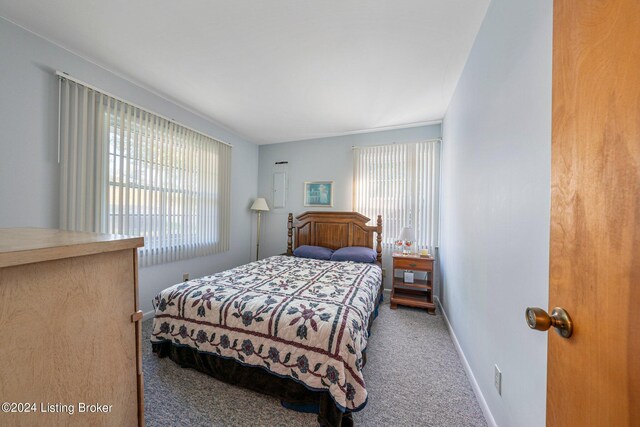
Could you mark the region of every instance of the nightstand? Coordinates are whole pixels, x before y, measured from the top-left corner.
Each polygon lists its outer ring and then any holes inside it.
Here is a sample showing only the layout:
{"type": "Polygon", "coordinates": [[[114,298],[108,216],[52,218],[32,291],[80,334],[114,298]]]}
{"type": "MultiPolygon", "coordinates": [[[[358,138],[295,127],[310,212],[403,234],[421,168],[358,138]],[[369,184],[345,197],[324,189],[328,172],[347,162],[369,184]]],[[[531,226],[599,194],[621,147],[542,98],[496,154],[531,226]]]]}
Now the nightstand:
{"type": "Polygon", "coordinates": [[[393,285],[390,304],[392,309],[396,309],[398,305],[402,305],[422,308],[426,308],[429,314],[435,314],[435,305],[433,302],[433,283],[432,279],[433,273],[434,258],[421,256],[414,254],[408,255],[404,255],[400,253],[393,253],[393,285]],[[426,280],[414,280],[414,283],[404,283],[404,277],[395,277],[396,270],[410,270],[416,272],[427,272],[426,280]]]}

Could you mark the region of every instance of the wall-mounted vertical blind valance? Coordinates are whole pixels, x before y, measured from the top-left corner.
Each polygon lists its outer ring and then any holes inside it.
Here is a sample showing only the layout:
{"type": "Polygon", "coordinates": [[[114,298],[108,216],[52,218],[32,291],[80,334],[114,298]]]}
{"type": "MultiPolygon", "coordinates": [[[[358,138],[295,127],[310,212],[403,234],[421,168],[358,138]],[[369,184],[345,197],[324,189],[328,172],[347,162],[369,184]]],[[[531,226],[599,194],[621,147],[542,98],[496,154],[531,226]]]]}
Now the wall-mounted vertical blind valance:
{"type": "Polygon", "coordinates": [[[140,265],[149,265],[226,251],[229,247],[231,147],[160,116],[67,78],[60,77],[60,225],[61,229],[144,236],[146,245],[140,249],[140,265]]]}
{"type": "Polygon", "coordinates": [[[390,246],[395,242],[404,227],[411,226],[415,229],[417,248],[428,248],[433,251],[438,244],[439,198],[439,161],[440,140],[419,143],[364,147],[355,147],[353,151],[354,168],[353,199],[354,210],[374,219],[379,214],[383,216],[384,238],[383,245],[390,246]]]}

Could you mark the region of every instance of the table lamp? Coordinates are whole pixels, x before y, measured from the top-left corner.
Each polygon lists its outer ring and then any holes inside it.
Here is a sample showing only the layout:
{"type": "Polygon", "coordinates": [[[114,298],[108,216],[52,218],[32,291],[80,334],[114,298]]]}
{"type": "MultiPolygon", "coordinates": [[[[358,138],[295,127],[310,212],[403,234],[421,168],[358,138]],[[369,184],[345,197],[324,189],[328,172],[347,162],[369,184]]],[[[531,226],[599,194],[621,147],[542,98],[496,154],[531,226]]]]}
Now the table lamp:
{"type": "Polygon", "coordinates": [[[400,235],[399,240],[404,242],[403,254],[407,255],[407,254],[411,253],[410,249],[413,245],[415,238],[415,233],[413,227],[404,227],[400,235]]]}

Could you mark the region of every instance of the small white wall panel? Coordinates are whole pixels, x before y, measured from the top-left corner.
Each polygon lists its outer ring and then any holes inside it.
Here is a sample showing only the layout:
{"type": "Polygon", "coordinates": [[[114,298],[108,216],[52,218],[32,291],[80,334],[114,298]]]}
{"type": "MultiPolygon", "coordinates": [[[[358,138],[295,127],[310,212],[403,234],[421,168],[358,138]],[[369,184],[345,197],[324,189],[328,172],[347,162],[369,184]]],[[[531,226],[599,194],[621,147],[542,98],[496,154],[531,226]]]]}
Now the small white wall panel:
{"type": "Polygon", "coordinates": [[[274,172],[273,177],[273,208],[284,208],[286,205],[286,172],[274,172]]]}

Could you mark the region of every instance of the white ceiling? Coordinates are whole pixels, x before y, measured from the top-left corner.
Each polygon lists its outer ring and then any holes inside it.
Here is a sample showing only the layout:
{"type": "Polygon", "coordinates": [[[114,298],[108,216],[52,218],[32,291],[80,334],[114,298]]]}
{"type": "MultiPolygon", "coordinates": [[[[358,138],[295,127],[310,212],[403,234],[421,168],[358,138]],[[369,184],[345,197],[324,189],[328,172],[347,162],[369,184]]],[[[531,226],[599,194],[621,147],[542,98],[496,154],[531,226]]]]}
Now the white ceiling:
{"type": "Polygon", "coordinates": [[[160,94],[190,108],[259,144],[297,140],[377,129],[411,126],[442,119],[490,0],[191,0],[110,0],[0,0],[0,15],[160,94]]]}

